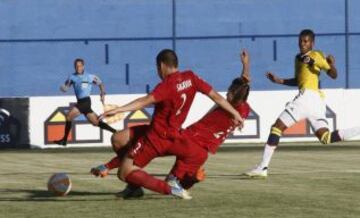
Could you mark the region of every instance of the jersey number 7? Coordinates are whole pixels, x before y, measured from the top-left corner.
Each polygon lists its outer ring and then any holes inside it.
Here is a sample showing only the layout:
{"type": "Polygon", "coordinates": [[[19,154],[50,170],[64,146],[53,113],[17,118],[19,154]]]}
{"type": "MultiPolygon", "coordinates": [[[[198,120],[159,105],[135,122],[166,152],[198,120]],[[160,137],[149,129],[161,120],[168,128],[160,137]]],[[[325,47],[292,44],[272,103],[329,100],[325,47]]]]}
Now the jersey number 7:
{"type": "Polygon", "coordinates": [[[177,117],[181,112],[183,111],[181,111],[185,104],[187,97],[185,93],[184,93],[181,95],[182,103],[179,109],[177,110],[176,115],[177,117]]]}

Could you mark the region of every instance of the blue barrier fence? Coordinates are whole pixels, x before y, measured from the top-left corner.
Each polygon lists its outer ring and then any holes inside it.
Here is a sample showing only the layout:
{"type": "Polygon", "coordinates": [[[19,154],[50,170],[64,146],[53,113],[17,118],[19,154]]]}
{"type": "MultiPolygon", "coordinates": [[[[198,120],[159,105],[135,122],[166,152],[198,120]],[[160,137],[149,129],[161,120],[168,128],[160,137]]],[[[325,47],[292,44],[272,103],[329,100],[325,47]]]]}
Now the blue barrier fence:
{"type": "Polygon", "coordinates": [[[31,1],[0,1],[0,96],[20,96],[59,95],[58,87],[73,70],[72,61],[79,56],[86,60],[86,69],[90,72],[98,74],[105,83],[108,93],[143,93],[154,87],[158,82],[155,65],[155,56],[162,48],[174,48],[179,56],[181,69],[192,69],[220,90],[226,90],[229,83],[240,71],[238,52],[242,48],[247,48],[251,54],[251,63],[253,78],[253,90],[283,89],[288,87],[276,86],[267,81],[264,76],[265,71],[273,71],[284,77],[291,77],[293,73],[293,58],[298,51],[297,44],[297,35],[301,29],[312,28],[317,34],[316,47],[335,56],[340,75],[337,80],[332,80],[322,75],[322,88],[360,88],[360,17],[357,13],[360,2],[355,0],[310,0],[296,1],[276,0],[272,1],[260,0],[210,0],[175,0],[139,1],[123,0],[92,0],[57,1],[35,0],[31,1]]]}

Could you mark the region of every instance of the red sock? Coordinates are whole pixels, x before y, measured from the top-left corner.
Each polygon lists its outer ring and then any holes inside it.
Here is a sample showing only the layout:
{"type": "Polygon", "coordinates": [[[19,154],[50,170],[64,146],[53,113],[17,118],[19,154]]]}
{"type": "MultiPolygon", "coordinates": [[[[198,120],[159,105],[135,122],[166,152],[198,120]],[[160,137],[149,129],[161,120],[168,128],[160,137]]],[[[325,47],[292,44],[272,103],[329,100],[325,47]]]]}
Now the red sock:
{"type": "Polygon", "coordinates": [[[121,160],[117,157],[119,156],[117,156],[115,157],[107,163],[106,162],[105,167],[109,169],[110,170],[114,169],[115,168],[119,168],[121,164],[121,160]]]}
{"type": "Polygon", "coordinates": [[[169,185],[164,181],[156,178],[141,170],[134,170],[136,171],[132,171],[130,174],[129,173],[125,179],[129,184],[132,184],[137,186],[141,186],[150,190],[163,194],[168,195],[171,193],[171,189],[169,185]]]}

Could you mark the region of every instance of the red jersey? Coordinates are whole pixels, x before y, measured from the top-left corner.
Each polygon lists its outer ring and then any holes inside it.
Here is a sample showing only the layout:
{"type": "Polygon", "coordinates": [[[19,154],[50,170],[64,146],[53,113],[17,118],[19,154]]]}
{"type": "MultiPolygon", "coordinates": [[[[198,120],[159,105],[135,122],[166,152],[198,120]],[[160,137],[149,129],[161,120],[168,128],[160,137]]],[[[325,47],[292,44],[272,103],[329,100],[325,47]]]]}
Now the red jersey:
{"type": "Polygon", "coordinates": [[[181,127],[187,116],[197,91],[202,93],[208,95],[213,88],[207,83],[191,71],[186,71],[184,72],[177,72],[169,75],[160,83],[159,83],[151,93],[156,100],[154,113],[152,119],[149,130],[147,134],[147,137],[154,146],[158,148],[161,147],[165,147],[172,144],[172,141],[165,142],[160,139],[173,139],[178,137],[181,127]]]}
{"type": "MultiPolygon", "coordinates": [[[[206,149],[212,153],[215,153],[220,145],[221,145],[228,136],[228,135],[232,133],[236,127],[234,124],[232,115],[227,112],[223,109],[218,106],[216,109],[207,114],[201,119],[187,128],[183,132],[184,136],[188,142],[192,144],[196,144],[206,149]]],[[[250,107],[248,103],[244,102],[235,108],[240,114],[242,118],[246,119],[250,112],[250,107]]]]}

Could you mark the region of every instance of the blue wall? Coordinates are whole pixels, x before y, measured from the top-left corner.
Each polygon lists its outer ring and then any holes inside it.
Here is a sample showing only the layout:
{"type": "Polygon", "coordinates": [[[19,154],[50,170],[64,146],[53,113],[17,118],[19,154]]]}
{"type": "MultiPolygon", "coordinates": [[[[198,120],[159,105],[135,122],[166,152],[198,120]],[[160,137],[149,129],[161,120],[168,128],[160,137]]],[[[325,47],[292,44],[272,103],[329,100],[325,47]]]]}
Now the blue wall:
{"type": "Polygon", "coordinates": [[[20,96],[59,95],[58,87],[73,70],[72,61],[79,56],[86,60],[86,69],[90,72],[98,74],[106,84],[107,93],[145,93],[147,83],[152,89],[158,82],[154,61],[156,55],[162,48],[175,48],[179,56],[181,69],[192,69],[220,90],[226,90],[229,83],[240,71],[239,56],[239,49],[246,48],[250,51],[252,59],[253,89],[261,90],[268,89],[282,89],[287,87],[276,86],[267,81],[264,76],[265,71],[273,71],[284,77],[291,77],[293,73],[293,58],[298,51],[297,44],[297,35],[302,28],[313,28],[317,34],[316,47],[335,56],[340,76],[334,81],[322,75],[322,87],[331,88],[360,88],[360,17],[357,12],[360,7],[360,1],[352,0],[308,0],[298,1],[276,0],[269,1],[263,0],[158,0],[154,1],[142,0],[79,0],[65,1],[31,0],[33,1],[0,1],[0,96],[20,96]],[[129,85],[125,79],[125,64],[129,64],[129,85]]]}

